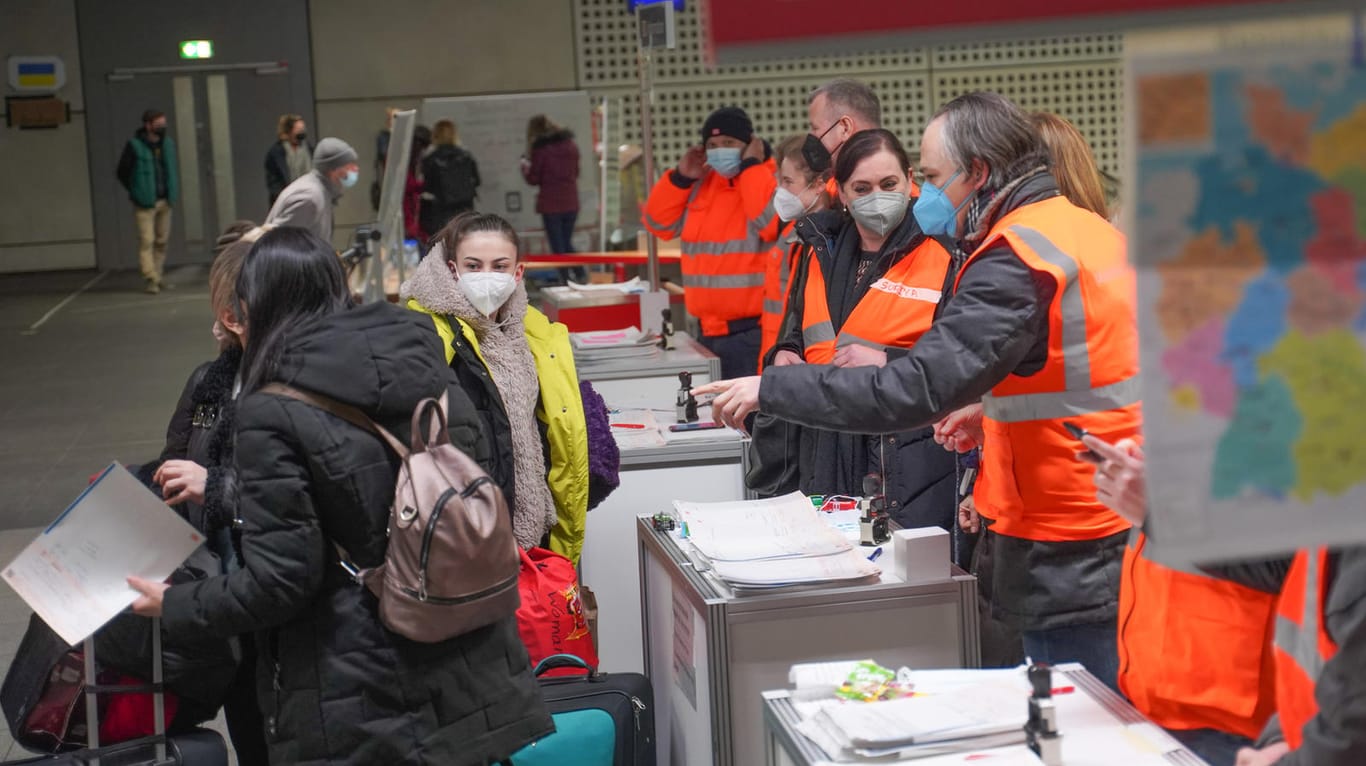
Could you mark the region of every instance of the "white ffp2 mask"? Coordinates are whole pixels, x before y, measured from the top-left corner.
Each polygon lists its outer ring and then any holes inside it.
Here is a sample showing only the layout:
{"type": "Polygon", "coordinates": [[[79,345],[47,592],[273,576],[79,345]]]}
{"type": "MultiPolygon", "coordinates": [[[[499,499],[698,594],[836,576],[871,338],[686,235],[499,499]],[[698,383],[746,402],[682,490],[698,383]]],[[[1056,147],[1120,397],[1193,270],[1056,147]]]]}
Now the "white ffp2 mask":
{"type": "Polygon", "coordinates": [[[468,272],[459,275],[457,284],[470,302],[478,311],[490,317],[509,299],[516,288],[516,281],[511,274],[503,272],[468,272]]]}

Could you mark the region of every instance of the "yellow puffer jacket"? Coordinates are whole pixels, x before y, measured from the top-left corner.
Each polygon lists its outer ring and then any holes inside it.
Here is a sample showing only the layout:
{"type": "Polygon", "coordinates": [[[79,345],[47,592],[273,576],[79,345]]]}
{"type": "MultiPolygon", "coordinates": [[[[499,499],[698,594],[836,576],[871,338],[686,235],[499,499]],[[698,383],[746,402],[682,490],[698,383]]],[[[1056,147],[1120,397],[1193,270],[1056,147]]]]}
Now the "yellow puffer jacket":
{"type": "MultiPolygon", "coordinates": [[[[525,333],[536,367],[540,390],[540,401],[536,415],[546,427],[550,458],[547,479],[557,510],[557,521],[550,533],[550,548],[578,564],[585,535],[589,482],[587,425],[568,331],[564,324],[551,322],[540,310],[529,306],[524,317],[525,333]]],[[[467,344],[483,359],[473,328],[458,318],[432,312],[410,298],[407,307],[430,315],[442,340],[448,365],[453,359],[455,334],[451,319],[458,323],[467,344]]]]}

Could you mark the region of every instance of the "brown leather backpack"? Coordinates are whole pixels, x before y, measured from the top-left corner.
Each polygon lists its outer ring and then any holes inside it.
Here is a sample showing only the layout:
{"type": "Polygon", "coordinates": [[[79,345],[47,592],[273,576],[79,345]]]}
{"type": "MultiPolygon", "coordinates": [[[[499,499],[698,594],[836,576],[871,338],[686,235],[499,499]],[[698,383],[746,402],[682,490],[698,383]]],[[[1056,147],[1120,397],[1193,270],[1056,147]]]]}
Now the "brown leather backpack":
{"type": "Polygon", "coordinates": [[[387,629],[418,642],[440,642],[514,615],[519,605],[518,581],[520,558],[506,503],[500,489],[474,460],[450,443],[446,420],[447,395],[421,400],[412,415],[411,449],[356,408],[321,395],[274,382],[262,388],[262,392],[293,398],[336,416],[380,437],[401,459],[390,516],[385,563],[365,571],[354,566],[345,550],[337,545],[341,565],[360,583],[367,585],[379,598],[379,617],[387,629]],[[424,435],[422,421],[430,415],[430,430],[424,435]]]}

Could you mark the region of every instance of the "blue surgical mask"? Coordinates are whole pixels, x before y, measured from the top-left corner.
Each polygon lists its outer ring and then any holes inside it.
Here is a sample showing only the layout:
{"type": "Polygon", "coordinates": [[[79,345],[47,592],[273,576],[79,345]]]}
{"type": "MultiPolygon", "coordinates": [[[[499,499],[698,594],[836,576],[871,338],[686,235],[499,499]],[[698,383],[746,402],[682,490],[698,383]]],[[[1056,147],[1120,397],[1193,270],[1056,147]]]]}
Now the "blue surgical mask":
{"type": "Polygon", "coordinates": [[[734,178],[740,170],[742,150],[738,148],[728,147],[706,149],[707,164],[716,172],[726,178],[734,178]]]}
{"type": "Polygon", "coordinates": [[[350,170],[342,177],[341,182],[342,187],[347,188],[353,187],[358,181],[359,175],[358,170],[350,170]]]}
{"type": "Polygon", "coordinates": [[[927,182],[923,184],[920,196],[913,207],[913,214],[925,235],[957,237],[957,213],[973,197],[970,193],[958,206],[954,206],[943,190],[961,174],[960,170],[938,187],[927,182]]]}

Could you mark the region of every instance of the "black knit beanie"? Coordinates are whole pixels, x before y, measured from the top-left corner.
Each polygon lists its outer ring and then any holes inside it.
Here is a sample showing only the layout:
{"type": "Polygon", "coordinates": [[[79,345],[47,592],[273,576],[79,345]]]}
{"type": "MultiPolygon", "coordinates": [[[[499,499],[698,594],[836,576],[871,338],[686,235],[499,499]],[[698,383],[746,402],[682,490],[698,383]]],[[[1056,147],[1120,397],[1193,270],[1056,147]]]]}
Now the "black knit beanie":
{"type": "Polygon", "coordinates": [[[732,137],[746,143],[750,142],[753,136],[753,125],[747,114],[738,107],[729,106],[720,108],[711,113],[704,123],[701,133],[704,142],[709,138],[720,135],[732,137]]]}

